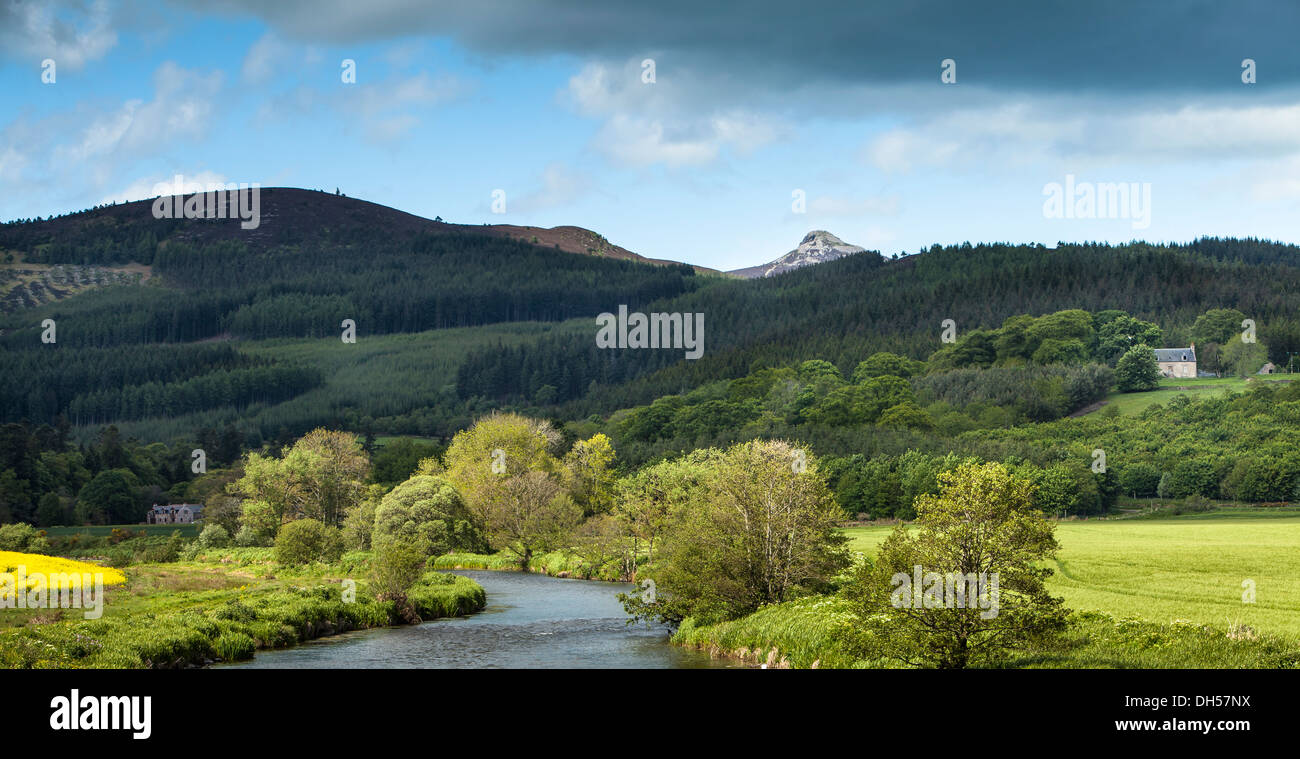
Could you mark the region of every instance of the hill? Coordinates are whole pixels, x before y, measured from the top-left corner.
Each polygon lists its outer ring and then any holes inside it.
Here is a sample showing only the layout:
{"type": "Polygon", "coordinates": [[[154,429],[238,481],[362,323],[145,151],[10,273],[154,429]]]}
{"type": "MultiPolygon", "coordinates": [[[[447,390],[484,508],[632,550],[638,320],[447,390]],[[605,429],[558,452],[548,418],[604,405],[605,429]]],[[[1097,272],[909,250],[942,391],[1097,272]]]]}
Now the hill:
{"type": "MultiPolygon", "coordinates": [[[[410,238],[419,235],[478,235],[515,240],[573,253],[663,265],[681,265],[673,261],[646,258],[614,244],[596,232],[575,226],[547,228],[501,224],[468,225],[432,220],[365,200],[313,190],[283,187],[260,189],[260,224],[254,229],[243,229],[237,219],[154,219],[152,212],[154,199],[102,206],[53,218],[10,222],[0,226],[0,251],[28,251],[28,263],[97,263],[139,261],[148,257],[147,238],[158,244],[173,241],[199,245],[238,240],[254,248],[296,244],[306,241],[357,237],[410,238]],[[73,260],[67,246],[78,248],[108,243],[108,248],[91,252],[79,249],[82,258],[99,258],[103,261],[73,260]]],[[[696,267],[698,271],[717,273],[705,267],[696,267]]]]}
{"type": "Polygon", "coordinates": [[[653,265],[583,229],[446,224],[348,197],[275,187],[262,193],[262,225],[241,235],[238,220],[157,220],[144,202],[110,206],[57,219],[0,225],[0,255],[13,253],[23,267],[81,271],[81,284],[0,315],[0,421],[54,424],[62,417],[86,434],[111,421],[141,439],[169,439],[205,427],[239,424],[251,442],[300,433],[323,423],[384,434],[443,435],[488,409],[511,406],[567,420],[586,419],[769,367],[826,358],[847,376],[860,360],[879,350],[924,359],[940,347],[941,323],[952,318],[959,334],[998,327],[1006,317],[1079,308],[1095,313],[1115,308],[1160,325],[1170,343],[1185,344],[1192,321],[1207,309],[1233,306],[1251,316],[1277,364],[1300,349],[1300,274],[1295,247],[1258,240],[1204,239],[1181,245],[959,245],[892,260],[869,250],[755,280],[702,276],[686,264],[653,265]],[[705,357],[687,361],[680,350],[599,350],[594,341],[594,315],[625,305],[632,311],[705,314],[705,357]],[[42,343],[43,319],[57,322],[57,343],[42,343]],[[340,341],[345,319],[355,322],[358,345],[340,341]]]}
{"type": "Polygon", "coordinates": [[[766,264],[729,271],[730,274],[745,278],[769,277],[804,267],[838,259],[848,255],[866,252],[864,248],[846,243],[835,235],[823,230],[814,230],[805,235],[797,247],[779,258],[766,264]]]}

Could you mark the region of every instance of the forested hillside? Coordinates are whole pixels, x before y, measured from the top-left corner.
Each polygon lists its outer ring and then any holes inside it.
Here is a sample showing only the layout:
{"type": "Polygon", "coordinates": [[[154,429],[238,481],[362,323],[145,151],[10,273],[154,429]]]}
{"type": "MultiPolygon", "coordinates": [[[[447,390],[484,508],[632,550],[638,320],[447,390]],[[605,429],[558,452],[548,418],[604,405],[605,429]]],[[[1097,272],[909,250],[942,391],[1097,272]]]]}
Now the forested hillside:
{"type": "MultiPolygon", "coordinates": [[[[872,352],[888,351],[925,359],[941,347],[942,321],[952,319],[959,338],[974,330],[997,328],[1010,316],[1080,309],[1095,313],[1118,309],[1161,327],[1166,345],[1187,346],[1195,320],[1211,308],[1235,308],[1253,320],[1273,362],[1285,363],[1289,353],[1300,351],[1300,251],[1293,246],[1253,240],[1229,241],[1209,239],[1185,245],[1061,245],[1053,250],[1038,246],[985,245],[941,247],[893,261],[870,252],[759,280],[716,282],[656,305],[655,310],[706,314],[706,352],[700,361],[679,361],[632,384],[596,390],[568,408],[575,417],[648,402],[663,394],[683,392],[706,381],[742,376],[755,367],[784,365],[812,358],[829,360],[846,374],[872,352]]],[[[457,384],[462,395],[481,393],[502,400],[533,398],[541,384],[555,384],[533,370],[558,354],[581,355],[590,348],[576,335],[568,348],[550,343],[522,349],[486,351],[470,356],[457,384]]],[[[646,372],[659,368],[666,352],[642,351],[631,357],[646,372]]],[[[588,380],[602,381],[596,371],[573,380],[574,387],[585,388],[588,380]]],[[[580,374],[594,363],[584,359],[569,369],[580,374]]]]}
{"type": "MultiPolygon", "coordinates": [[[[690,267],[576,254],[467,226],[432,221],[354,199],[318,192],[264,189],[260,228],[240,231],[238,220],[156,220],[145,203],[108,206],[62,218],[0,225],[0,254],[19,254],[27,264],[148,265],[153,274],[141,283],[109,285],[0,317],[0,413],[4,421],[70,425],[84,439],[109,422],[146,441],[187,438],[200,428],[237,424],[250,442],[284,438],[323,425],[387,434],[445,436],[489,408],[512,407],[562,420],[587,419],[753,373],[821,359],[849,378],[860,361],[880,350],[931,362],[929,378],[915,388],[919,403],[975,385],[997,405],[1017,393],[995,374],[935,376],[989,365],[1115,363],[1115,344],[1105,353],[1061,333],[1028,354],[1012,343],[1019,327],[1007,320],[1081,309],[1098,316],[1113,311],[1154,327],[1166,346],[1192,343],[1195,320],[1214,308],[1234,308],[1254,322],[1272,361],[1282,364],[1300,348],[1297,248],[1265,241],[1204,239],[1185,245],[936,246],[917,255],[889,258],[870,252],[755,281],[700,276],[690,267]],[[679,350],[602,350],[596,347],[594,316],[624,304],[632,311],[704,313],[704,357],[691,361],[679,350]],[[340,341],[345,318],[356,322],[357,344],[340,341]],[[941,343],[942,323],[951,318],[958,343],[941,343]],[[57,324],[57,342],[41,342],[46,318],[57,324]]],[[[1007,420],[1054,418],[1063,412],[1052,395],[1038,411],[1012,411],[1007,420]]]]}

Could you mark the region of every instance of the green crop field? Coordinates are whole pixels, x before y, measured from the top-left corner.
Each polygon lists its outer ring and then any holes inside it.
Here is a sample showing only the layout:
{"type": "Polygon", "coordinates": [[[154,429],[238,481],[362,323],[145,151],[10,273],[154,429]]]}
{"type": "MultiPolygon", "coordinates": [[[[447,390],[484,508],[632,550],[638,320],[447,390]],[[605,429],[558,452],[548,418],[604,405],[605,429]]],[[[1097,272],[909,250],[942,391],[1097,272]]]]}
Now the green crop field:
{"type": "MultiPolygon", "coordinates": [[[[1117,617],[1133,617],[1159,623],[1186,620],[1223,629],[1235,623],[1246,624],[1261,632],[1300,638],[1300,522],[1300,513],[1295,510],[1233,509],[1169,518],[1072,521],[1057,523],[1057,537],[1061,546],[1049,587],[1073,609],[1102,611],[1117,617]],[[1244,581],[1254,581],[1255,603],[1243,603],[1244,581]]],[[[891,530],[892,526],[847,528],[851,549],[872,554],[891,530]]]]}

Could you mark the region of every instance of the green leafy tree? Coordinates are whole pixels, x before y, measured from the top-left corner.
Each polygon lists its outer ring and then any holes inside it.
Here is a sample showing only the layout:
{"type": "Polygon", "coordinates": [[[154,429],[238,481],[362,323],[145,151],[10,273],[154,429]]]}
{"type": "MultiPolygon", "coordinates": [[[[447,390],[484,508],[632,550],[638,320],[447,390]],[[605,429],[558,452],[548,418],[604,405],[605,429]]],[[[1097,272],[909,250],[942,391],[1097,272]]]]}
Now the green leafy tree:
{"type": "Polygon", "coordinates": [[[860,384],[869,378],[891,375],[906,378],[923,373],[925,363],[889,352],[877,352],[858,364],[853,373],[853,384],[860,384]]]}
{"type": "Polygon", "coordinates": [[[1244,313],[1236,309],[1211,309],[1196,319],[1191,330],[1192,339],[1198,343],[1214,343],[1223,345],[1229,342],[1234,335],[1240,335],[1243,329],[1242,322],[1247,318],[1244,313]]]}
{"type": "Polygon", "coordinates": [[[582,512],[556,478],[539,471],[528,471],[521,474],[505,477],[501,487],[494,489],[491,496],[484,505],[484,522],[491,542],[494,547],[512,552],[518,557],[521,568],[528,568],[534,555],[568,547],[574,530],[581,522],[582,512]]]}
{"type": "Polygon", "coordinates": [[[616,479],[613,469],[615,452],[610,438],[601,432],[588,439],[575,441],[571,449],[565,456],[563,462],[567,471],[570,492],[586,516],[607,513],[613,508],[616,479]]]}
{"type": "Polygon", "coordinates": [[[1119,360],[1115,373],[1117,389],[1123,392],[1132,392],[1152,390],[1159,386],[1160,373],[1153,349],[1144,343],[1127,350],[1119,360]]]}
{"type": "MultiPolygon", "coordinates": [[[[619,481],[617,503],[615,513],[630,536],[636,541],[643,541],[649,562],[653,563],[656,549],[675,517],[682,511],[699,506],[704,495],[703,483],[710,474],[718,452],[711,449],[704,451],[697,450],[678,459],[664,461],[644,467],[619,481]]],[[[638,553],[642,546],[637,542],[633,547],[638,553]]]]}
{"type": "Polygon", "coordinates": [[[1097,332],[1098,343],[1097,352],[1098,359],[1112,365],[1135,344],[1158,345],[1163,343],[1163,335],[1159,326],[1153,323],[1140,320],[1121,312],[1101,312],[1118,314],[1102,323],[1097,332]]]}
{"type": "Polygon", "coordinates": [[[397,540],[384,539],[376,543],[370,570],[370,586],[379,601],[392,601],[394,605],[394,617],[410,624],[417,624],[421,622],[420,616],[409,599],[408,592],[424,575],[427,559],[426,554],[417,546],[397,540]]]}
{"type": "Polygon", "coordinates": [[[505,483],[512,477],[535,471],[559,477],[563,466],[553,452],[560,442],[560,436],[549,422],[509,413],[494,413],[476,421],[471,427],[456,434],[445,455],[447,479],[462,496],[479,523],[485,523],[488,509],[500,501],[505,483]]]}
{"type": "Polygon", "coordinates": [[[455,550],[477,552],[486,550],[487,543],[479,529],[473,525],[470,513],[457,491],[443,478],[424,475],[416,475],[396,487],[382,498],[374,513],[373,542],[392,540],[415,546],[427,557],[437,556],[455,550]]]}
{"type": "Polygon", "coordinates": [[[438,446],[432,443],[422,442],[409,437],[403,437],[392,441],[381,447],[372,458],[373,465],[371,476],[373,482],[391,485],[404,481],[414,473],[422,460],[436,456],[441,453],[438,446]]]}
{"type": "Polygon", "coordinates": [[[139,482],[134,473],[126,469],[103,470],[82,488],[77,497],[77,516],[81,522],[91,524],[118,524],[137,523],[143,521],[146,510],[139,497],[139,482]]]}
{"type": "Polygon", "coordinates": [[[1161,478],[1161,471],[1153,465],[1143,462],[1135,462],[1124,466],[1118,470],[1119,485],[1122,491],[1133,497],[1151,497],[1156,495],[1161,478]]]}
{"type": "Polygon", "coordinates": [[[625,606],[633,615],[676,623],[690,616],[703,623],[739,617],[770,603],[779,603],[808,592],[822,589],[849,561],[838,525],[842,514],[831,494],[815,456],[784,441],[753,441],[736,445],[712,459],[709,473],[700,484],[703,492],[691,500],[699,507],[680,512],[664,541],[659,559],[643,573],[655,583],[653,599],[643,592],[623,597],[625,606]]]}
{"type": "Polygon", "coordinates": [[[918,667],[960,668],[1000,660],[1010,649],[1057,635],[1065,629],[1066,615],[1061,600],[1048,595],[1044,582],[1053,570],[1042,566],[1058,549],[1051,524],[1032,506],[1033,490],[1031,483],[1013,476],[1000,464],[965,464],[941,476],[941,493],[918,498],[916,530],[900,524],[881,546],[875,560],[863,561],[845,592],[853,605],[856,623],[846,634],[846,644],[866,658],[891,660],[918,667]],[[957,577],[965,581],[984,578],[982,595],[968,593],[958,605],[944,583],[956,586],[957,577]],[[924,588],[913,588],[910,581],[920,572],[924,588]]]}
{"type": "Polygon", "coordinates": [[[1258,341],[1247,343],[1243,341],[1240,334],[1234,336],[1222,346],[1219,366],[1240,377],[1246,377],[1256,374],[1259,370],[1268,360],[1268,351],[1264,344],[1258,341]]]}
{"type": "Polygon", "coordinates": [[[38,524],[42,527],[46,527],[63,525],[67,521],[62,500],[57,493],[50,492],[43,495],[39,500],[36,515],[38,524]]]}
{"type": "Polygon", "coordinates": [[[306,518],[289,522],[280,530],[275,542],[275,558],[278,564],[289,566],[296,566],[318,561],[331,564],[339,559],[343,551],[343,541],[339,530],[314,519],[306,518]]]}

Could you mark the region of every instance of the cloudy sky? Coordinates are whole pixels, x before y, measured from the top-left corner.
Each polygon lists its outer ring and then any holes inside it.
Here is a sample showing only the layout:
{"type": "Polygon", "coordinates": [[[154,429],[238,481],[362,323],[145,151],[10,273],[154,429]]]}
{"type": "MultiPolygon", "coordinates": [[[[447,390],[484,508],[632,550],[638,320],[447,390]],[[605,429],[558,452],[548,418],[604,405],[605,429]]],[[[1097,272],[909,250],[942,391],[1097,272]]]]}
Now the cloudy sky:
{"type": "Polygon", "coordinates": [[[439,2],[408,0],[262,0],[32,3],[0,0],[0,220],[61,213],[112,200],[143,199],[170,177],[327,189],[447,221],[585,226],[638,253],[727,269],[764,262],[791,249],[808,229],[828,229],[849,242],[890,253],[961,241],[1188,240],[1204,235],[1263,237],[1300,243],[1300,6],[1290,2],[969,2],[965,0],[717,3],[674,0],[487,0],[439,2]],[[1085,210],[1089,189],[1132,182],[1150,205],[1085,210]],[[1045,205],[1069,181],[1071,213],[1053,213],[1045,205]],[[505,214],[492,213],[493,190],[505,191],[505,214]],[[355,83],[344,82],[344,60],[355,61],[355,83]]]}

